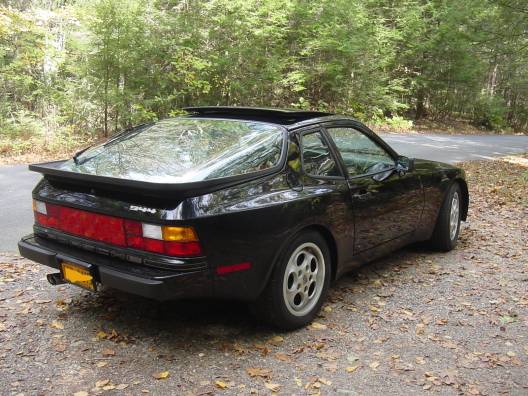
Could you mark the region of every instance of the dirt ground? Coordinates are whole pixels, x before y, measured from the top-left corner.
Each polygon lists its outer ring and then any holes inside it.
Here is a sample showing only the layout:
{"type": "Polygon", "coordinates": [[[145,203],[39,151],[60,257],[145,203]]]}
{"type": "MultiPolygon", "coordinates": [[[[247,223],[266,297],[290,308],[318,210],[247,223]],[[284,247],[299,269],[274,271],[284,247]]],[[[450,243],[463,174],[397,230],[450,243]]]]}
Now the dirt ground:
{"type": "Polygon", "coordinates": [[[14,255],[0,255],[0,395],[207,395],[267,395],[272,394],[297,395],[466,394],[473,395],[528,395],[528,159],[513,156],[507,161],[478,162],[466,163],[472,199],[469,220],[463,227],[458,248],[450,253],[438,253],[421,246],[412,246],[367,266],[337,281],[320,315],[311,326],[291,333],[280,333],[256,323],[249,315],[244,305],[230,302],[180,302],[161,304],[109,290],[96,295],[68,285],[52,287],[45,280],[46,269],[14,255]]]}

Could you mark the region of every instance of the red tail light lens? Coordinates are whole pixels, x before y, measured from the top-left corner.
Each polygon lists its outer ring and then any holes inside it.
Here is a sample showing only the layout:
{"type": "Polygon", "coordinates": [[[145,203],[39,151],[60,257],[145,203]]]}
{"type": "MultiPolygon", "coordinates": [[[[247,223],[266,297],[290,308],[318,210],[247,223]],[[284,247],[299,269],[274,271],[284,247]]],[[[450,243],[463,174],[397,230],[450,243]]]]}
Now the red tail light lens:
{"type": "Polygon", "coordinates": [[[118,246],[128,247],[145,251],[172,256],[185,257],[201,256],[202,251],[193,227],[183,227],[161,226],[120,218],[52,204],[34,201],[34,212],[36,222],[43,226],[53,228],[78,236],[118,246]]]}
{"type": "Polygon", "coordinates": [[[173,256],[199,256],[201,253],[201,248],[199,242],[179,242],[167,241],[163,244],[165,244],[165,248],[166,254],[173,256]]]}

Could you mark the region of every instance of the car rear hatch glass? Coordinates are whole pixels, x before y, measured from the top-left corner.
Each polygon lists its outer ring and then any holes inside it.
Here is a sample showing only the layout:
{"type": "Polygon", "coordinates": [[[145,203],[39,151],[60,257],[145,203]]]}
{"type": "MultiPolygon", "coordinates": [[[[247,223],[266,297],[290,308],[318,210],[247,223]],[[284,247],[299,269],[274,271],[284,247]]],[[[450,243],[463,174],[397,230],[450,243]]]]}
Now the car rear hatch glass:
{"type": "Polygon", "coordinates": [[[240,120],[209,119],[180,117],[161,121],[131,130],[101,145],[88,149],[71,160],[63,162],[57,169],[84,174],[154,183],[190,183],[246,175],[268,170],[279,164],[283,148],[284,130],[281,126],[266,123],[240,120]]]}

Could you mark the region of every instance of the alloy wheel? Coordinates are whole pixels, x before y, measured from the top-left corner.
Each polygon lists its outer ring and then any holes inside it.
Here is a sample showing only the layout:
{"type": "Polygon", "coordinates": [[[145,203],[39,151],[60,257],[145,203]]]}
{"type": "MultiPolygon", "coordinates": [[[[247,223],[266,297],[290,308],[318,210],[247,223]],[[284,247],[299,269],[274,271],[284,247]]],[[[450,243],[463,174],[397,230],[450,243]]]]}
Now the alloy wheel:
{"type": "Polygon", "coordinates": [[[289,312],[296,316],[303,316],[310,312],[317,303],[324,287],[325,275],[325,265],[324,256],[320,248],[315,244],[311,242],[306,242],[299,246],[291,255],[285,270],[283,282],[283,295],[286,306],[289,312]]]}
{"type": "Polygon", "coordinates": [[[452,198],[450,214],[450,236],[451,240],[454,240],[458,231],[459,223],[460,204],[459,195],[457,191],[456,190],[452,198]]]}

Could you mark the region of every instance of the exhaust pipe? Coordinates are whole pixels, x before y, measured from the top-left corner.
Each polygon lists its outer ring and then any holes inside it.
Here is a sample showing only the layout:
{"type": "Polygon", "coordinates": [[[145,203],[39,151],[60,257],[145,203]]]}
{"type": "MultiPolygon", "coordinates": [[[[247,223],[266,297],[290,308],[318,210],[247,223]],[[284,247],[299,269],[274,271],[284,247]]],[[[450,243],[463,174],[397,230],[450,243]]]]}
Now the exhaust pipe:
{"type": "Polygon", "coordinates": [[[65,284],[66,282],[62,277],[61,273],[54,273],[50,274],[47,274],[47,279],[50,284],[55,286],[56,285],[65,284]]]}

